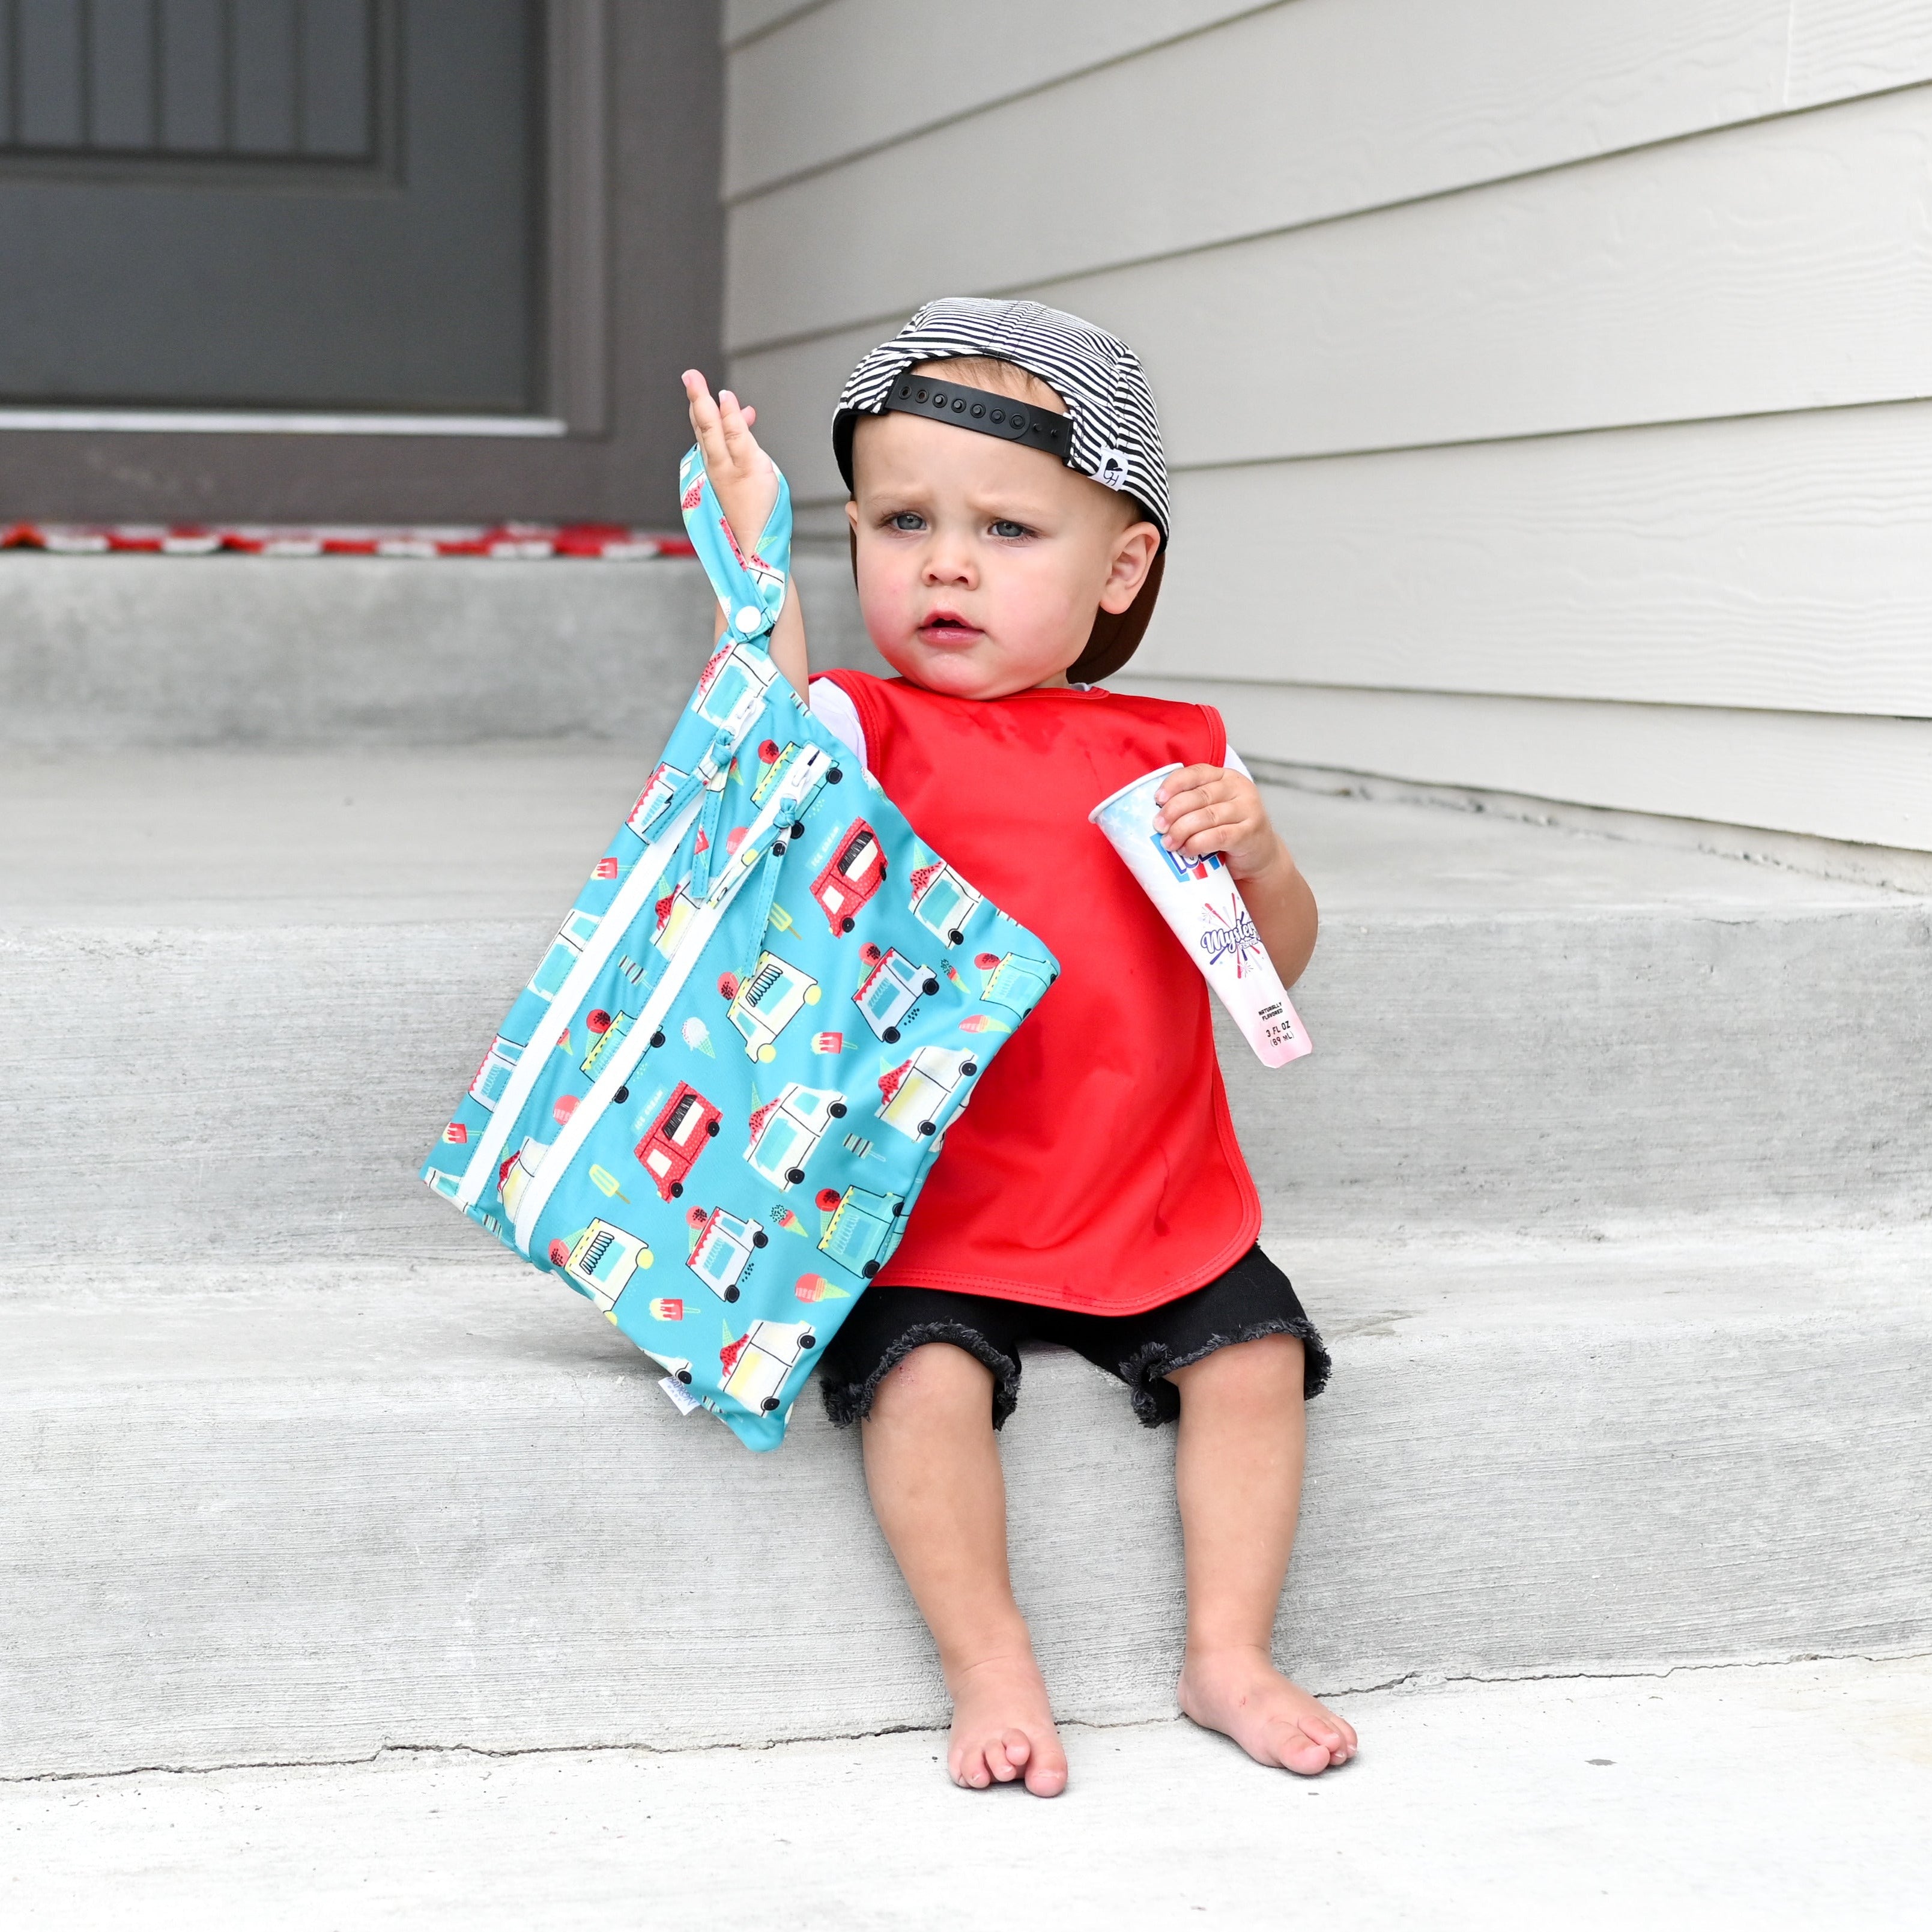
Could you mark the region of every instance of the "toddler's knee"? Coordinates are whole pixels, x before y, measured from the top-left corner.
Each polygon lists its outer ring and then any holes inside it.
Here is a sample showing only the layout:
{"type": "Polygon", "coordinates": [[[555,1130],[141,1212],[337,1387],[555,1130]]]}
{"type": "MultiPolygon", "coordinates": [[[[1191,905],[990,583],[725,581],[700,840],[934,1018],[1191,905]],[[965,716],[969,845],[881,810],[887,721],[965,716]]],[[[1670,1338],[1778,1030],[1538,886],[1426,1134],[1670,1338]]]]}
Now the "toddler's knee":
{"type": "Polygon", "coordinates": [[[1210,1392],[1216,1402],[1251,1402],[1271,1407],[1302,1399],[1306,1373],[1306,1350],[1300,1338],[1277,1333],[1228,1344],[1187,1367],[1172,1372],[1169,1378],[1181,1388],[1184,1399],[1190,1390],[1210,1392]]]}
{"type": "Polygon", "coordinates": [[[993,1382],[992,1372],[970,1352],[950,1342],[936,1341],[921,1344],[909,1351],[881,1379],[874,1396],[868,1419],[886,1420],[914,1412],[960,1408],[988,1412],[993,1382]]]}

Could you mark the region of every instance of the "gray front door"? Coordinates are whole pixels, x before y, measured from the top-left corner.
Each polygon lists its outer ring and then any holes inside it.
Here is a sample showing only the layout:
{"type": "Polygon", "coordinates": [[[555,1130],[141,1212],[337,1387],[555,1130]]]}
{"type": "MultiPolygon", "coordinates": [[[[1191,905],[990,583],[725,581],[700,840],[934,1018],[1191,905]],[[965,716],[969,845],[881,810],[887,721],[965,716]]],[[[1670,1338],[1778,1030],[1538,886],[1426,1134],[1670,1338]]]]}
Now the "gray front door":
{"type": "Polygon", "coordinates": [[[524,413],[542,404],[536,391],[542,22],[529,0],[0,0],[0,404],[524,413]]]}

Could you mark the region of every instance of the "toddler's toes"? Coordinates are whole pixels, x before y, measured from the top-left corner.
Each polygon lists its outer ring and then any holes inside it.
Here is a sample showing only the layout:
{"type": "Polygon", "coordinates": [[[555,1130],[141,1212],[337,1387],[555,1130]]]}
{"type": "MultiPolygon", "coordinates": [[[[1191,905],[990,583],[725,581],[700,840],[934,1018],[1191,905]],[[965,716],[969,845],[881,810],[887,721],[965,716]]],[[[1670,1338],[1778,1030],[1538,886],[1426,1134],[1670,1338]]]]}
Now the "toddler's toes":
{"type": "Polygon", "coordinates": [[[949,1768],[955,1784],[964,1788],[986,1789],[992,1780],[984,1750],[977,1745],[953,1752],[949,1768]]]}
{"type": "Polygon", "coordinates": [[[1068,1780],[1068,1768],[1064,1753],[1055,1737],[1046,1741],[1040,1748],[1032,1750],[1024,1777],[1028,1790],[1035,1796],[1049,1797],[1058,1796],[1065,1788],[1068,1780]]]}
{"type": "Polygon", "coordinates": [[[1292,1772],[1305,1776],[1314,1776],[1342,1760],[1330,1746],[1296,1724],[1287,1720],[1276,1720],[1268,1725],[1267,1735],[1268,1745],[1278,1764],[1292,1772]]]}

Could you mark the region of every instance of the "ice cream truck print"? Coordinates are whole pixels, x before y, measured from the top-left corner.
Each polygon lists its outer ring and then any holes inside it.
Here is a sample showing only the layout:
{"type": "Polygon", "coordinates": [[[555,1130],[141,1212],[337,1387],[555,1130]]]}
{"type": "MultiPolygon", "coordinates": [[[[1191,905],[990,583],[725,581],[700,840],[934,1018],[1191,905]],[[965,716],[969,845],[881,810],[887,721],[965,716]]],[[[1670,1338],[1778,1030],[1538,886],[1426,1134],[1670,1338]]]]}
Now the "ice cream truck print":
{"type": "Polygon", "coordinates": [[[648,1132],[634,1148],[635,1157],[652,1177],[662,1198],[668,1201],[682,1194],[684,1181],[710,1138],[718,1134],[722,1112],[688,1083],[681,1082],[648,1132]]]}
{"type": "Polygon", "coordinates": [[[660,1366],[664,1369],[670,1377],[682,1384],[688,1385],[693,1380],[692,1366],[688,1358],[668,1357],[645,1347],[642,1351],[660,1366]]]}
{"type": "Polygon", "coordinates": [[[665,763],[660,763],[626,820],[628,828],[641,838],[646,836],[664,811],[678,787],[690,775],[665,763]]]}
{"type": "Polygon", "coordinates": [[[856,911],[877,892],[886,877],[886,862],[875,830],[862,818],[855,820],[843,836],[832,858],[812,885],[813,896],[824,910],[834,934],[849,933],[854,927],[856,911]]]}
{"type": "Polygon", "coordinates": [[[739,1282],[755,1250],[769,1245],[770,1237],[763,1228],[718,1208],[704,1214],[693,1208],[692,1216],[697,1226],[697,1241],[686,1265],[712,1292],[729,1304],[740,1299],[739,1282]]]}
{"type": "Polygon", "coordinates": [[[964,1105],[966,1087],[978,1071],[977,1064],[969,1054],[951,1049],[929,1046],[918,1048],[908,1060],[883,1076],[880,1082],[882,1098],[877,1117],[914,1141],[936,1134],[949,1113],[964,1105]]]}
{"type": "Polygon", "coordinates": [[[761,653],[755,656],[736,644],[725,646],[714,655],[700,675],[695,707],[698,714],[713,724],[736,734],[760,708],[766,691],[776,675],[776,667],[761,653]]]}
{"type": "Polygon", "coordinates": [[[930,968],[914,965],[894,950],[888,950],[878,958],[852,998],[875,1035],[887,1044],[896,1044],[901,1036],[898,1022],[908,1015],[921,997],[938,993],[940,982],[930,968]]]}
{"type": "Polygon", "coordinates": [[[584,948],[596,935],[602,919],[598,914],[575,910],[566,921],[530,983],[530,988],[547,999],[554,999],[584,948]]]}
{"type": "Polygon", "coordinates": [[[498,1190],[505,1214],[513,1222],[517,1216],[524,1190],[549,1150],[548,1145],[526,1137],[517,1154],[502,1161],[498,1167],[498,1190]]]}
{"type": "Polygon", "coordinates": [[[524,1050],[524,1044],[496,1034],[471,1082],[468,1092],[487,1110],[494,1112],[524,1050]]]}
{"type": "Polygon", "coordinates": [[[653,1256],[644,1240],[603,1220],[595,1219],[569,1243],[558,1239],[550,1244],[549,1254],[552,1263],[607,1312],[612,1310],[634,1274],[652,1265],[653,1256]]]}
{"type": "Polygon", "coordinates": [[[1018,1016],[1028,1013],[1052,983],[1053,976],[1041,962],[1009,952],[994,962],[985,981],[982,997],[987,1004],[1003,1006],[1018,1016]]]}
{"type": "Polygon", "coordinates": [[[688,892],[688,877],[656,902],[657,922],[652,936],[653,946],[668,958],[674,956],[690,919],[698,910],[697,902],[688,892]]]}
{"type": "Polygon", "coordinates": [[[746,1040],[747,1057],[766,1063],[776,1058],[774,1042],[804,1006],[818,1003],[821,992],[818,982],[768,951],[762,952],[752,974],[737,988],[730,1000],[728,1016],[746,1040]]]}
{"type": "Polygon", "coordinates": [[[856,1187],[848,1187],[842,1196],[832,1196],[828,1190],[826,1198],[834,1202],[829,1222],[818,1244],[819,1250],[854,1274],[869,1280],[878,1271],[884,1256],[895,1246],[904,1219],[903,1201],[856,1187]]]}
{"type": "Polygon", "coordinates": [[[788,742],[781,749],[773,740],[763,740],[758,748],[760,761],[764,770],[751,793],[752,803],[760,807],[794,764],[801,748],[796,742],[788,742]]]}
{"type": "Polygon", "coordinates": [[[744,1157],[758,1173],[785,1190],[805,1180],[805,1164],[835,1120],[844,1118],[848,1110],[844,1094],[835,1090],[813,1089],[795,1082],[787,1085],[776,1099],[754,1111],[749,1120],[751,1138],[744,1157]]]}
{"type": "Polygon", "coordinates": [[[810,1324],[802,1322],[784,1324],[760,1319],[753,1322],[747,1334],[720,1349],[721,1365],[726,1376],[722,1390],[754,1413],[767,1414],[778,1408],[778,1391],[800,1359],[818,1345],[810,1324]]]}
{"type": "Polygon", "coordinates": [[[982,901],[983,896],[943,862],[916,868],[911,877],[912,892],[910,909],[924,926],[949,946],[958,946],[964,942],[965,924],[982,901]]]}

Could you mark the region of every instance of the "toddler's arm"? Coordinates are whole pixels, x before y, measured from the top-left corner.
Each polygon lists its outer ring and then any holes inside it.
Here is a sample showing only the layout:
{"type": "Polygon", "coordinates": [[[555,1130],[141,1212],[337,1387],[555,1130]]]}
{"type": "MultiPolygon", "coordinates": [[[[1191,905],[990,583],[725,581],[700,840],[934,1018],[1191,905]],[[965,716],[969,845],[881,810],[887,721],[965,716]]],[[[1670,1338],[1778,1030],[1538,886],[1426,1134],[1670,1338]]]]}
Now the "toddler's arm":
{"type": "Polygon", "coordinates": [[[1318,921],[1316,902],[1289,850],[1272,824],[1256,785],[1246,773],[1203,763],[1185,766],[1168,776],[1157,795],[1155,824],[1168,848],[1195,859],[1220,851],[1234,879],[1283,985],[1292,986],[1303,973],[1315,946],[1318,921]]]}
{"type": "MultiPolygon", "coordinates": [[[[732,392],[722,388],[715,400],[700,371],[689,369],[682,375],[692,427],[704,461],[708,479],[742,550],[754,547],[778,496],[777,471],[752,434],[756,409],[742,406],[732,392]]],[[[795,581],[788,581],[786,601],[772,634],[770,648],[772,662],[791,684],[802,702],[808,700],[808,667],[804,627],[795,581]]],[[[724,618],[721,610],[714,620],[714,638],[722,634],[724,618]]]]}

